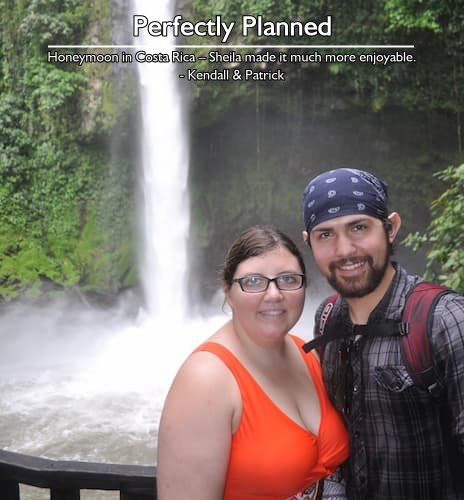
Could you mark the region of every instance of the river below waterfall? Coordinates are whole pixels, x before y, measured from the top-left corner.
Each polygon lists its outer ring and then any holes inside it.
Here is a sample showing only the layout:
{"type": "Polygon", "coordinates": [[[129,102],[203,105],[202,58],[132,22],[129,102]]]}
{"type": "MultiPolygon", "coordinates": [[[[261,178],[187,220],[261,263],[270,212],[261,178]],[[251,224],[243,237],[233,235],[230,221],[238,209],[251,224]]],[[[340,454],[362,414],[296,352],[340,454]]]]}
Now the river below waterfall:
{"type": "MultiPolygon", "coordinates": [[[[78,309],[69,304],[57,303],[44,307],[17,306],[3,313],[0,334],[0,447],[7,450],[55,459],[134,464],[154,465],[156,460],[156,443],[159,418],[166,393],[177,369],[185,358],[200,342],[208,337],[230,316],[226,313],[221,314],[221,298],[210,308],[219,314],[195,318],[176,325],[175,313],[168,324],[161,324],[141,313],[135,319],[122,307],[110,310],[78,309]]],[[[21,486],[23,498],[30,500],[49,499],[48,491],[21,486]]],[[[307,311],[292,331],[307,338],[310,331],[311,312],[307,311]]],[[[120,498],[116,492],[82,492],[82,499],[120,498]]]]}
{"type": "MultiPolygon", "coordinates": [[[[91,309],[77,309],[67,304],[56,304],[52,306],[37,308],[17,306],[2,314],[2,325],[0,333],[0,448],[53,459],[155,465],[157,429],[164,398],[177,369],[188,354],[201,340],[212,334],[226,318],[222,316],[192,319],[181,325],[176,323],[175,314],[167,324],[161,324],[141,313],[135,318],[128,315],[124,308],[102,311],[91,309]]],[[[40,490],[35,490],[29,498],[34,500],[42,498],[40,490]]],[[[89,498],[103,498],[99,493],[89,498]]]]}

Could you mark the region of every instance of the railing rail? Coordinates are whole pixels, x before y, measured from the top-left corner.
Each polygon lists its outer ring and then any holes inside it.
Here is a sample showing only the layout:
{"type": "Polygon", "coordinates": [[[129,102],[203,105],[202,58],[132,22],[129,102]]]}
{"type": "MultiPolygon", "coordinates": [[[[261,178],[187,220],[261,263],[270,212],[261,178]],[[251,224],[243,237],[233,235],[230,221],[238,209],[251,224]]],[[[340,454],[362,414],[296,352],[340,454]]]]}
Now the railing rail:
{"type": "Polygon", "coordinates": [[[19,484],[21,484],[50,489],[50,500],[79,500],[81,489],[120,491],[120,500],[156,500],[156,466],[129,465],[75,461],[60,461],[31,456],[8,451],[0,450],[0,499],[5,500],[20,500],[19,484]]]}

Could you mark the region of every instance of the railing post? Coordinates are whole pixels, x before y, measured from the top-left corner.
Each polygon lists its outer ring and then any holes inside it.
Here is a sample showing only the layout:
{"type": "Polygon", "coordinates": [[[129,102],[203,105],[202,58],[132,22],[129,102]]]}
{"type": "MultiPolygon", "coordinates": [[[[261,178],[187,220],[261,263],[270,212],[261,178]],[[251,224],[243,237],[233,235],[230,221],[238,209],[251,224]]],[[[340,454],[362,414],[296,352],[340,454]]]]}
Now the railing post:
{"type": "Polygon", "coordinates": [[[80,490],[78,489],[69,489],[53,488],[50,492],[50,499],[53,500],[80,500],[80,490]]]}
{"type": "Polygon", "coordinates": [[[4,480],[0,479],[0,498],[3,500],[20,500],[19,489],[19,485],[16,481],[4,480]]]}
{"type": "Polygon", "coordinates": [[[120,493],[120,500],[156,500],[156,492],[154,488],[152,492],[148,492],[146,489],[142,489],[133,487],[127,488],[121,488],[120,493]]]}
{"type": "Polygon", "coordinates": [[[44,458],[25,455],[0,449],[0,500],[20,500],[20,485],[24,484],[50,490],[50,500],[80,500],[80,490],[120,491],[120,500],[156,500],[156,466],[150,466],[84,462],[80,461],[58,461],[44,458]]]}

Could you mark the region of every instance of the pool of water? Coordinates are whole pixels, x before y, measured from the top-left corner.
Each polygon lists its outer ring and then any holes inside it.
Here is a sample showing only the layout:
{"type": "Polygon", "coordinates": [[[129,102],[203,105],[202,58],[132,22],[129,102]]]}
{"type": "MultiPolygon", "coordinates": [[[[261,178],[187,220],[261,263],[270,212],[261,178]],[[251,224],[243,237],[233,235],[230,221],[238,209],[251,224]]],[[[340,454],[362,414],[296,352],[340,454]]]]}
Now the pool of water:
{"type": "MultiPolygon", "coordinates": [[[[174,316],[162,319],[150,318],[141,313],[135,316],[127,313],[124,307],[104,311],[56,303],[46,307],[17,306],[2,313],[0,342],[0,448],[53,459],[151,465],[155,465],[157,432],[161,410],[167,391],[178,368],[187,355],[203,340],[212,334],[229,316],[224,314],[193,318],[176,322],[174,316]]],[[[34,488],[21,487],[25,499],[33,500],[49,499],[48,493],[34,488]]],[[[118,493],[82,492],[82,499],[118,498],[118,493]]],[[[298,333],[309,332],[303,318],[294,330],[298,333]]],[[[214,310],[221,311],[220,303],[214,306],[214,310]]]]}

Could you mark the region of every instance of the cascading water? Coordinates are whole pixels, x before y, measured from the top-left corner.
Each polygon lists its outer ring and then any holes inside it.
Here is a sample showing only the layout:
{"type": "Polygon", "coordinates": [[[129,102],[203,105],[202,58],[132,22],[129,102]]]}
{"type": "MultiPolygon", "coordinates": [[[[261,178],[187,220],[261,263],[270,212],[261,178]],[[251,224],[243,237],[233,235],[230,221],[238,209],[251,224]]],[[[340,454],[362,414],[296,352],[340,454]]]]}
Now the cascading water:
{"type": "MultiPolygon", "coordinates": [[[[187,264],[186,243],[189,226],[189,207],[187,187],[188,165],[188,150],[185,118],[179,93],[177,72],[175,64],[163,64],[144,63],[138,65],[142,107],[143,129],[143,174],[144,228],[143,281],[148,314],[161,320],[178,318],[183,319],[186,311],[186,284],[187,264]]],[[[174,0],[158,0],[154,1],[134,0],[134,12],[143,14],[149,19],[164,21],[174,18],[174,0]]],[[[172,37],[151,37],[143,31],[137,44],[145,45],[155,52],[169,53],[174,45],[172,37]]]]}
{"type": "MultiPolygon", "coordinates": [[[[143,249],[140,265],[146,299],[143,310],[136,320],[128,315],[123,306],[111,311],[78,308],[75,304],[60,304],[56,302],[46,309],[20,306],[3,314],[0,332],[0,448],[53,458],[154,465],[158,422],[166,391],[179,365],[198,342],[213,332],[222,316],[205,320],[188,317],[186,294],[187,267],[186,244],[189,222],[187,185],[188,157],[185,124],[177,83],[175,64],[139,63],[136,68],[140,78],[142,129],[141,142],[143,163],[141,170],[143,249]]],[[[134,0],[133,12],[162,21],[173,17],[173,0],[134,0]]],[[[150,36],[151,40],[135,39],[134,44],[150,44],[153,51],[157,39],[150,36]]],[[[169,52],[169,39],[163,38],[163,52],[169,52]]],[[[36,492],[24,498],[47,498],[36,492]]]]}
{"type": "MultiPolygon", "coordinates": [[[[141,272],[145,294],[145,309],[134,322],[122,306],[112,311],[82,310],[71,304],[54,304],[47,309],[21,306],[3,314],[0,332],[0,448],[53,458],[154,465],[158,422],[166,392],[180,363],[201,340],[211,335],[225,319],[217,306],[217,317],[193,318],[187,307],[187,258],[186,243],[189,227],[187,182],[188,168],[188,145],[175,65],[163,63],[139,63],[137,69],[140,78],[142,127],[142,166],[141,171],[143,250],[141,257],[141,272]]],[[[173,17],[173,0],[134,0],[133,11],[150,19],[167,20],[173,17]]],[[[149,44],[156,52],[155,40],[162,40],[162,52],[169,52],[171,39],[150,36],[150,40],[136,39],[135,44],[149,44]]],[[[23,497],[36,500],[48,497],[35,491],[23,497]]]]}

